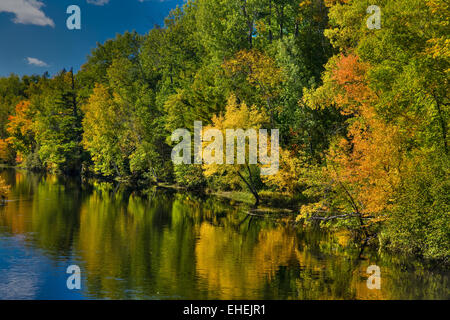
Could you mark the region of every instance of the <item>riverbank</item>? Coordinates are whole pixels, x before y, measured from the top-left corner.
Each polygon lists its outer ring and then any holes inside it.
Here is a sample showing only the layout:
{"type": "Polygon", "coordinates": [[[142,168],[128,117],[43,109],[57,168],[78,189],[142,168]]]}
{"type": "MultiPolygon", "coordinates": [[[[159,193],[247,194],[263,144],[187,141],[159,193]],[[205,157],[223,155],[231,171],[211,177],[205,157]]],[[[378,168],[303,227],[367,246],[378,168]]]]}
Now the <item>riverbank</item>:
{"type": "MultiPolygon", "coordinates": [[[[248,212],[258,213],[288,214],[290,215],[298,213],[301,203],[297,200],[293,199],[286,195],[281,193],[264,191],[260,193],[261,201],[260,205],[256,208],[253,207],[254,203],[254,197],[250,192],[240,191],[219,191],[208,189],[206,189],[200,193],[209,196],[214,196],[223,199],[229,200],[231,204],[243,204],[252,207],[248,212]]],[[[174,184],[159,183],[156,187],[164,188],[172,190],[192,193],[196,193],[197,191],[190,190],[184,187],[174,184]]]]}

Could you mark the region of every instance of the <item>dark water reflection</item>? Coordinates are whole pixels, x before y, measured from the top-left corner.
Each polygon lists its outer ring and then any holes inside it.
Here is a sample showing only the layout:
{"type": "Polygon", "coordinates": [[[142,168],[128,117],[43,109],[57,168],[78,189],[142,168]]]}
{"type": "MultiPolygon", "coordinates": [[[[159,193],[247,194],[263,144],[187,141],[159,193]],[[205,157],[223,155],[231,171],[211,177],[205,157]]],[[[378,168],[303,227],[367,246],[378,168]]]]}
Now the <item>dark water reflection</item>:
{"type": "Polygon", "coordinates": [[[11,186],[8,204],[0,209],[0,299],[112,299],[438,299],[449,299],[449,275],[424,269],[418,261],[406,261],[396,257],[365,250],[362,260],[358,258],[359,250],[346,236],[294,229],[286,219],[261,218],[248,216],[244,207],[234,206],[214,198],[196,198],[192,195],[156,191],[142,197],[105,183],[82,184],[78,181],[38,175],[12,170],[3,170],[1,175],[11,186]],[[73,263],[79,265],[82,271],[82,289],[71,291],[66,288],[66,268],[73,263]],[[381,267],[381,290],[368,290],[366,283],[368,266],[374,264],[381,267]]]}

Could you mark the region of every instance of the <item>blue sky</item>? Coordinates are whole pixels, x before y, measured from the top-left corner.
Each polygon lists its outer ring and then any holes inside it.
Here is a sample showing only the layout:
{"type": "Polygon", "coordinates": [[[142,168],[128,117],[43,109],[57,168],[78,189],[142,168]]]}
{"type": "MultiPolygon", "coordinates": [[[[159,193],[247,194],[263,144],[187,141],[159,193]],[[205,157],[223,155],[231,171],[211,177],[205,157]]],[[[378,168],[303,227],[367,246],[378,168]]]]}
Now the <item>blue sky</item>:
{"type": "Polygon", "coordinates": [[[63,68],[78,70],[85,61],[87,56],[95,46],[97,42],[103,43],[107,39],[114,38],[116,34],[134,30],[144,35],[155,24],[162,25],[165,16],[175,7],[183,4],[184,0],[0,0],[0,76],[6,76],[12,73],[20,75],[29,74],[41,74],[47,71],[54,74],[63,68]],[[66,13],[67,7],[71,5],[78,5],[81,10],[81,30],[67,30],[66,21],[70,15],[66,13]]]}

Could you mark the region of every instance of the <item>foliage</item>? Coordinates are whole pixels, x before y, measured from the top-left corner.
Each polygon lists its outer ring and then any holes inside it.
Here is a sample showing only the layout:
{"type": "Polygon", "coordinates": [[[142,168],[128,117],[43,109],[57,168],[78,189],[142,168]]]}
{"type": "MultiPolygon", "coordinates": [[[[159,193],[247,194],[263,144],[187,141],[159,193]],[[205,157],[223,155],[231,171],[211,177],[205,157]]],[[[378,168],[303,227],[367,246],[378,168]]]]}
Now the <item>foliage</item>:
{"type": "Polygon", "coordinates": [[[204,175],[203,170],[201,165],[190,165],[183,164],[179,165],[176,165],[174,169],[175,179],[178,185],[182,186],[189,190],[204,190],[206,186],[206,180],[204,175]]]}
{"type": "Polygon", "coordinates": [[[294,199],[308,199],[300,205],[298,221],[321,221],[322,225],[350,228],[368,239],[378,235],[382,245],[430,258],[449,259],[448,197],[448,133],[449,105],[448,88],[450,53],[448,35],[449,6],[445,0],[235,0],[190,0],[170,12],[163,26],[156,26],[144,35],[128,31],[96,46],[78,73],[64,70],[52,77],[48,74],[20,77],[13,75],[0,79],[0,158],[2,162],[64,173],[90,172],[113,179],[139,181],[139,185],[173,181],[190,189],[208,188],[221,192],[249,190],[258,202],[261,193],[276,192],[294,199]],[[172,165],[170,133],[179,128],[193,129],[194,121],[202,121],[205,129],[256,129],[280,129],[280,167],[277,174],[260,178],[260,165],[249,164],[248,155],[242,165],[172,165]],[[382,8],[382,29],[367,29],[367,6],[376,4],[382,8]]]}
{"type": "Polygon", "coordinates": [[[327,64],[322,86],[314,90],[306,90],[304,102],[314,109],[335,108],[348,119],[335,137],[334,142],[327,153],[326,165],[316,171],[323,181],[331,181],[322,190],[327,190],[326,197],[317,197],[321,190],[313,183],[309,182],[311,194],[316,196],[316,202],[302,209],[302,217],[306,218],[319,212],[326,213],[330,216],[354,214],[365,233],[378,231],[380,227],[373,227],[374,223],[385,221],[388,227],[382,230],[382,241],[394,248],[431,258],[447,259],[448,255],[449,239],[448,218],[448,199],[445,195],[448,177],[448,138],[447,134],[448,116],[448,60],[444,43],[440,40],[445,24],[437,12],[438,8],[445,13],[446,7],[440,2],[403,1],[383,1],[383,26],[381,30],[368,31],[362,24],[367,1],[332,4],[329,17],[333,26],[326,33],[335,47],[340,49],[342,53],[333,57],[327,64]]]}
{"type": "MultiPolygon", "coordinates": [[[[259,111],[256,106],[248,107],[244,102],[239,104],[236,98],[233,94],[229,99],[226,108],[225,113],[218,116],[214,116],[212,120],[213,124],[211,127],[205,128],[205,130],[218,129],[226,139],[226,129],[243,129],[241,130],[253,129],[257,131],[270,121],[267,115],[264,111],[259,111]]],[[[204,164],[206,177],[216,175],[227,181],[229,186],[239,186],[242,182],[254,196],[257,204],[259,201],[258,190],[260,182],[259,179],[259,170],[258,165],[249,163],[249,152],[245,152],[245,164],[237,164],[237,147],[235,142],[233,151],[234,165],[227,164],[223,156],[222,161],[225,164],[204,164]]],[[[227,151],[222,147],[224,153],[227,151]]]]}
{"type": "Polygon", "coordinates": [[[293,196],[301,191],[301,184],[299,178],[302,172],[302,167],[304,162],[304,158],[293,156],[292,152],[284,149],[280,149],[280,158],[279,169],[277,173],[272,175],[263,176],[262,179],[265,184],[279,192],[285,193],[291,196],[293,196]]]}

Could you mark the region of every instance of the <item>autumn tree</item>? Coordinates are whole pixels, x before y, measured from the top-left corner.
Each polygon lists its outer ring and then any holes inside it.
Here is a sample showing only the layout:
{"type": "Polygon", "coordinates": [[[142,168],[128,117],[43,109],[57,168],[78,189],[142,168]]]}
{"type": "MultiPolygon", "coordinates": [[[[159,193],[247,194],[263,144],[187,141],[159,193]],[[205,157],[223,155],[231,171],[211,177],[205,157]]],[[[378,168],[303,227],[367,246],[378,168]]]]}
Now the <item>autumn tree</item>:
{"type": "MultiPolygon", "coordinates": [[[[258,205],[260,200],[259,193],[260,184],[261,184],[259,175],[260,171],[260,165],[252,164],[249,162],[250,152],[256,152],[248,147],[245,138],[245,160],[243,164],[237,163],[237,144],[233,142],[234,147],[233,152],[234,164],[226,164],[226,160],[222,158],[222,164],[214,163],[208,163],[204,165],[206,177],[217,176],[227,183],[228,187],[234,189],[238,188],[243,184],[253,195],[255,199],[255,205],[258,205]]],[[[244,102],[238,104],[236,97],[232,95],[229,99],[224,113],[213,117],[211,127],[206,127],[205,131],[213,128],[219,130],[225,138],[226,130],[239,129],[247,130],[252,129],[257,132],[269,123],[269,118],[265,112],[260,110],[255,106],[248,107],[244,102]]],[[[221,144],[222,150],[226,150],[222,142],[214,140],[214,144],[221,144]]],[[[216,151],[211,151],[213,157],[223,157],[219,154],[215,154],[216,151]]],[[[257,141],[252,141],[252,143],[257,143],[257,141]]],[[[206,142],[205,145],[211,145],[206,142]]]]}
{"type": "Polygon", "coordinates": [[[438,1],[422,2],[405,0],[401,1],[383,1],[383,20],[381,29],[369,30],[364,24],[368,2],[362,1],[332,3],[330,10],[331,28],[325,32],[332,42],[343,54],[336,55],[328,62],[322,86],[305,94],[304,102],[312,108],[336,108],[348,119],[339,130],[328,153],[326,166],[317,168],[316,181],[310,180],[310,194],[317,184],[316,197],[321,192],[327,195],[314,205],[304,207],[302,211],[304,215],[329,213],[332,217],[347,218],[349,214],[359,219],[359,223],[367,235],[369,230],[379,232],[380,226],[370,226],[375,222],[387,220],[379,238],[398,249],[429,257],[443,257],[450,246],[448,239],[444,235],[450,230],[448,223],[442,223],[447,217],[446,200],[438,194],[445,189],[448,172],[448,146],[447,142],[448,106],[447,88],[448,59],[445,55],[445,45],[439,40],[442,35],[442,18],[437,12],[437,7],[444,13],[447,7],[438,1]],[[412,184],[421,183],[425,197],[412,184]]]}
{"type": "Polygon", "coordinates": [[[9,135],[8,141],[18,153],[18,158],[23,160],[23,157],[33,153],[35,146],[36,146],[35,135],[33,127],[33,122],[36,111],[32,109],[30,101],[22,101],[16,105],[15,114],[10,116],[8,124],[7,131],[9,135]]]}

